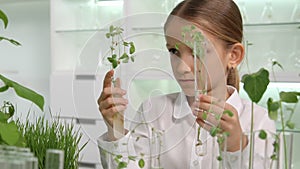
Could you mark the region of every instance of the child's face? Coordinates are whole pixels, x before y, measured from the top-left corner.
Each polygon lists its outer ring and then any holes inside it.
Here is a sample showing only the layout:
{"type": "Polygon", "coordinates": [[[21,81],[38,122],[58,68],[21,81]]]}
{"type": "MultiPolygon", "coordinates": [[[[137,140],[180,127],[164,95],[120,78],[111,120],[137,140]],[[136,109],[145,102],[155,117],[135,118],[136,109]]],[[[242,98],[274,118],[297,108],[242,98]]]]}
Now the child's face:
{"type": "Polygon", "coordinates": [[[227,56],[228,55],[220,40],[217,40],[204,34],[205,38],[205,42],[203,46],[203,59],[196,58],[196,62],[194,62],[193,50],[183,42],[184,40],[178,36],[173,36],[167,34],[166,39],[167,44],[166,45],[170,53],[170,58],[171,64],[173,71],[175,77],[182,89],[185,94],[189,96],[195,96],[195,89],[198,88],[198,90],[205,89],[209,92],[213,89],[221,85],[226,85],[226,76],[225,74],[227,65],[229,60],[227,56]],[[195,76],[197,78],[195,81],[195,76]],[[196,76],[193,75],[196,73],[196,76]]]}

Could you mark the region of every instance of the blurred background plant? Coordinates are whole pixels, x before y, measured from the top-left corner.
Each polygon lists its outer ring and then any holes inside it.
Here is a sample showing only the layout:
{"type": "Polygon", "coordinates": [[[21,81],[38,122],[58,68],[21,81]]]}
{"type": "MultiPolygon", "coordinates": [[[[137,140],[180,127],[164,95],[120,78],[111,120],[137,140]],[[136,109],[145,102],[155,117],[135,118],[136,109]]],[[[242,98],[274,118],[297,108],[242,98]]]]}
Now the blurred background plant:
{"type": "MultiPolygon", "coordinates": [[[[86,143],[79,149],[79,143],[83,135],[79,131],[75,129],[73,123],[62,123],[59,118],[50,118],[51,120],[45,118],[45,114],[36,118],[34,123],[31,123],[29,119],[29,114],[34,113],[29,110],[25,122],[21,122],[21,119],[14,120],[14,116],[16,112],[15,106],[10,101],[6,100],[0,108],[0,145],[5,145],[21,147],[28,147],[38,159],[38,165],[39,169],[44,169],[45,165],[46,149],[58,149],[64,151],[64,169],[78,169],[79,152],[85,147],[86,143]]],[[[0,74],[0,89],[0,93],[6,91],[10,88],[13,89],[18,96],[32,102],[44,112],[44,97],[32,90],[0,74]]],[[[4,29],[6,29],[8,25],[8,17],[0,8],[0,19],[4,24],[4,29]]],[[[7,41],[16,46],[20,46],[20,43],[12,39],[4,37],[0,35],[0,41],[7,41]]]]}
{"type": "Polygon", "coordinates": [[[73,123],[62,122],[59,118],[52,118],[52,121],[48,120],[44,116],[38,117],[34,123],[30,123],[30,119],[27,119],[25,124],[22,124],[18,119],[17,125],[20,130],[22,135],[26,141],[26,146],[29,147],[34,154],[38,159],[38,163],[39,169],[45,169],[46,151],[48,149],[58,149],[64,151],[64,169],[77,169],[78,167],[79,154],[84,147],[87,143],[79,148],[79,143],[82,137],[82,134],[78,132],[80,131],[75,129],[73,123]]]}
{"type": "MultiPolygon", "coordinates": [[[[0,144],[13,145],[24,146],[24,141],[15,123],[12,119],[12,117],[15,113],[15,109],[13,104],[9,101],[4,101],[3,105],[0,108],[0,144]]],[[[1,74],[0,75],[0,79],[2,82],[0,88],[0,93],[6,91],[10,88],[14,89],[17,95],[22,98],[26,99],[34,103],[35,104],[43,111],[44,103],[44,97],[41,95],[30,89],[23,86],[16,82],[5,77],[1,74]]],[[[4,24],[4,29],[6,29],[8,25],[8,18],[6,14],[1,10],[0,11],[0,20],[2,20],[4,24]]],[[[0,35],[0,42],[4,40],[7,41],[16,46],[22,45],[18,42],[12,39],[4,37],[0,35]]]]}

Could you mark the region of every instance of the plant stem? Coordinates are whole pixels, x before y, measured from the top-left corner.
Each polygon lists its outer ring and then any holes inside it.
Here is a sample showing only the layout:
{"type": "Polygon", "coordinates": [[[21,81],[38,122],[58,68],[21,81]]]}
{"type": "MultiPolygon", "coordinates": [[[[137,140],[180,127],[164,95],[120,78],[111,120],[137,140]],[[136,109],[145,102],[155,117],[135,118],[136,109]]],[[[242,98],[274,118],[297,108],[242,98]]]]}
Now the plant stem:
{"type": "Polygon", "coordinates": [[[249,167],[247,168],[252,169],[253,161],[252,163],[253,159],[253,132],[254,124],[253,126],[254,120],[254,102],[251,102],[251,121],[250,136],[250,150],[249,163],[249,167]]]}
{"type": "Polygon", "coordinates": [[[288,160],[287,157],[287,153],[286,142],[285,131],[285,127],[283,114],[282,107],[282,103],[280,100],[279,104],[280,108],[280,115],[281,119],[282,131],[283,138],[284,158],[284,163],[285,167],[283,168],[287,169],[288,168],[287,161],[288,160]]]}

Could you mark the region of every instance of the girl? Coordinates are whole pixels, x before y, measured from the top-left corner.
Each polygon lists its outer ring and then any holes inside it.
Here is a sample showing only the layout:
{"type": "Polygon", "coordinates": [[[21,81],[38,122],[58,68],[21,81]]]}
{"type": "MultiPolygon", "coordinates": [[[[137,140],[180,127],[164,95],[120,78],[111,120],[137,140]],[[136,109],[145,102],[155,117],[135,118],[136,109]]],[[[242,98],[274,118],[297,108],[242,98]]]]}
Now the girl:
{"type": "MultiPolygon", "coordinates": [[[[218,129],[218,133],[228,133],[226,144],[221,144],[222,152],[226,159],[223,164],[228,168],[248,168],[249,143],[248,138],[244,133],[250,130],[251,102],[243,99],[238,95],[239,84],[237,68],[244,56],[244,48],[241,43],[243,38],[243,29],[241,15],[237,6],[232,0],[185,0],[178,4],[169,15],[164,27],[166,40],[174,76],[181,87],[183,92],[151,98],[143,103],[137,113],[137,117],[123,138],[116,139],[113,134],[113,114],[124,111],[129,101],[122,97],[127,93],[122,88],[111,88],[111,79],[113,71],[108,72],[104,80],[102,93],[98,100],[99,109],[106,122],[108,131],[98,139],[98,143],[101,155],[102,164],[104,168],[117,168],[117,161],[128,161],[127,168],[139,168],[138,161],[128,160],[136,156],[142,156],[145,161],[146,168],[161,167],[166,169],[203,168],[217,168],[217,157],[219,152],[216,145],[216,138],[209,135],[212,130],[218,129]],[[197,54],[192,50],[197,46],[191,46],[186,41],[194,42],[192,38],[188,36],[183,38],[182,31],[187,25],[192,25],[190,31],[199,32],[204,38],[204,50],[205,60],[198,59],[196,66],[194,60],[197,54]],[[205,87],[199,83],[198,89],[206,87],[207,94],[195,94],[195,72],[205,79],[205,87]],[[240,152],[242,152],[243,160],[240,164],[240,152]],[[113,159],[119,156],[118,160],[113,159]],[[200,65],[200,69],[196,68],[200,65]]],[[[264,108],[254,105],[254,130],[263,129],[275,133],[275,123],[268,118],[267,112],[264,108]]],[[[254,164],[253,168],[263,168],[265,155],[262,146],[264,146],[262,141],[256,140],[255,145],[254,164]]],[[[268,149],[272,151],[271,142],[268,149]]],[[[269,157],[272,152],[267,152],[269,157]]]]}

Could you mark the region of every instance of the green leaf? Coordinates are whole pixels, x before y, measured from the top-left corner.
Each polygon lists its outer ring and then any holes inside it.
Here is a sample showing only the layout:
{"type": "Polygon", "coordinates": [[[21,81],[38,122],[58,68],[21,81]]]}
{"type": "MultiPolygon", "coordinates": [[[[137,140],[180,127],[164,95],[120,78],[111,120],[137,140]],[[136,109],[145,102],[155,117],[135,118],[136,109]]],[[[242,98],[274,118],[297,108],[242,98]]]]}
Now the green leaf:
{"type": "Polygon", "coordinates": [[[106,33],[106,38],[110,38],[111,36],[111,34],[110,33],[106,33]]]}
{"type": "Polygon", "coordinates": [[[127,167],[127,163],[122,161],[123,162],[119,162],[117,167],[118,169],[122,169],[127,167]]]}
{"type": "Polygon", "coordinates": [[[195,25],[191,25],[190,29],[191,27],[191,31],[192,30],[196,29],[195,25]]]}
{"type": "Polygon", "coordinates": [[[21,45],[18,41],[11,39],[8,40],[8,41],[16,46],[21,46],[21,45]]]}
{"type": "Polygon", "coordinates": [[[132,161],[135,161],[136,160],[136,156],[128,156],[128,159],[132,161]]]}
{"type": "Polygon", "coordinates": [[[114,70],[118,65],[118,61],[114,59],[112,63],[112,66],[114,70]]]}
{"type": "Polygon", "coordinates": [[[286,126],[290,129],[294,129],[295,128],[295,124],[289,120],[286,122],[286,126]]]}
{"type": "Polygon", "coordinates": [[[278,141],[279,140],[277,140],[273,142],[273,150],[274,148],[273,152],[278,152],[279,150],[279,146],[280,148],[278,141]]]}
{"type": "Polygon", "coordinates": [[[138,164],[140,168],[144,168],[145,164],[145,161],[142,159],[141,158],[138,162],[138,164]]]}
{"type": "Polygon", "coordinates": [[[258,72],[251,74],[247,74],[242,77],[242,81],[244,84],[244,89],[250,98],[252,102],[258,103],[262,97],[267,88],[268,85],[270,81],[269,80],[269,72],[265,69],[263,68],[258,71],[258,72]]]}
{"type": "Polygon", "coordinates": [[[297,93],[298,92],[280,92],[280,98],[282,102],[289,103],[296,103],[298,102],[297,93]]]}
{"type": "Polygon", "coordinates": [[[128,59],[129,57],[127,53],[123,53],[123,55],[119,58],[120,60],[124,59],[128,59]]]}
{"type": "Polygon", "coordinates": [[[4,38],[6,37],[0,37],[0,41],[4,40],[8,41],[14,45],[19,46],[20,46],[22,45],[18,42],[12,39],[4,38]]]}
{"type": "Polygon", "coordinates": [[[111,34],[112,34],[114,30],[114,26],[112,24],[109,28],[110,35],[111,34]]]}
{"type": "Polygon", "coordinates": [[[128,46],[130,44],[128,42],[124,41],[123,44],[124,46],[128,46]]]}
{"type": "Polygon", "coordinates": [[[229,117],[233,117],[234,116],[233,112],[229,110],[226,110],[222,113],[224,114],[228,114],[229,117]]]}
{"type": "Polygon", "coordinates": [[[259,138],[263,140],[265,140],[267,138],[267,134],[264,130],[260,130],[259,134],[259,138]]]}
{"type": "Polygon", "coordinates": [[[134,56],[131,56],[130,58],[133,63],[135,60],[134,56]]]}
{"type": "Polygon", "coordinates": [[[268,108],[268,110],[273,111],[277,111],[278,110],[280,106],[278,101],[274,102],[272,98],[269,98],[267,102],[268,108]]]}
{"type": "Polygon", "coordinates": [[[115,55],[114,53],[112,56],[113,59],[116,59],[117,57],[116,53],[115,55]]]}
{"type": "Polygon", "coordinates": [[[208,113],[205,111],[203,111],[202,118],[203,120],[207,120],[208,113]]]}
{"type": "Polygon", "coordinates": [[[283,71],[283,66],[278,62],[275,60],[276,61],[272,61],[272,66],[278,65],[276,66],[280,67],[283,71]]]}
{"type": "Polygon", "coordinates": [[[228,132],[223,132],[223,134],[225,137],[229,137],[230,135],[230,133],[228,132]]]}
{"type": "Polygon", "coordinates": [[[6,85],[14,89],[16,93],[18,96],[28,100],[34,103],[35,104],[43,111],[44,103],[44,97],[34,91],[19,84],[14,81],[11,80],[4,77],[5,76],[0,75],[0,78],[5,84],[6,85]]]}
{"type": "Polygon", "coordinates": [[[110,63],[114,63],[113,62],[115,59],[111,57],[109,57],[107,58],[110,63]]]}
{"type": "Polygon", "coordinates": [[[210,135],[213,137],[215,137],[221,130],[219,127],[213,126],[210,131],[210,135]]]}
{"type": "MultiPolygon", "coordinates": [[[[224,143],[225,139],[226,138],[222,135],[218,135],[217,142],[219,145],[224,143]]],[[[220,129],[220,131],[221,131],[221,130],[220,129]]]]}
{"type": "Polygon", "coordinates": [[[6,85],[0,88],[0,92],[4,92],[4,91],[8,90],[9,86],[6,85]]]}
{"type": "Polygon", "coordinates": [[[124,156],[120,155],[116,155],[117,160],[118,159],[120,159],[124,156]]]}
{"type": "Polygon", "coordinates": [[[7,120],[10,118],[9,115],[3,112],[0,112],[0,122],[3,123],[7,123],[7,120]]]}
{"type": "Polygon", "coordinates": [[[223,160],[221,156],[218,156],[217,159],[218,161],[222,161],[223,160]]]}
{"type": "Polygon", "coordinates": [[[0,9],[0,18],[3,22],[4,24],[4,28],[6,29],[8,25],[8,18],[6,14],[0,9]]]}
{"type": "Polygon", "coordinates": [[[193,34],[193,38],[197,43],[202,42],[204,38],[202,34],[200,33],[202,32],[197,32],[193,34]]]}
{"type": "Polygon", "coordinates": [[[15,112],[15,108],[14,107],[11,103],[7,103],[8,109],[9,118],[13,116],[15,112]]]}
{"type": "Polygon", "coordinates": [[[18,142],[20,135],[19,131],[18,130],[17,126],[13,121],[9,123],[1,123],[0,121],[0,133],[1,137],[5,143],[6,142],[9,145],[14,145],[18,142]]]}
{"type": "Polygon", "coordinates": [[[133,54],[135,51],[135,47],[133,42],[130,42],[130,54],[133,54]]]}
{"type": "Polygon", "coordinates": [[[124,30],[120,27],[115,27],[115,34],[118,35],[122,34],[122,33],[124,30]]]}
{"type": "Polygon", "coordinates": [[[273,99],[271,98],[269,98],[267,102],[268,112],[268,116],[269,114],[270,119],[275,120],[277,120],[278,116],[278,112],[279,106],[280,108],[279,102],[273,102],[273,99]]]}
{"type": "Polygon", "coordinates": [[[124,58],[126,59],[123,59],[122,63],[128,63],[129,62],[129,58],[124,58]]]}
{"type": "Polygon", "coordinates": [[[272,160],[277,160],[277,155],[275,154],[274,153],[271,157],[272,160]]]}
{"type": "Polygon", "coordinates": [[[175,49],[178,50],[179,50],[179,44],[177,42],[175,45],[175,49]]]}

